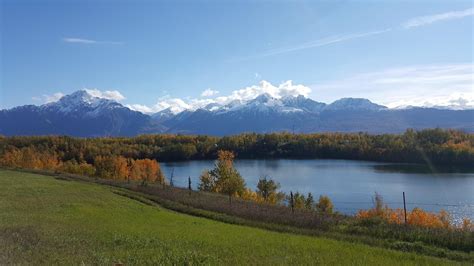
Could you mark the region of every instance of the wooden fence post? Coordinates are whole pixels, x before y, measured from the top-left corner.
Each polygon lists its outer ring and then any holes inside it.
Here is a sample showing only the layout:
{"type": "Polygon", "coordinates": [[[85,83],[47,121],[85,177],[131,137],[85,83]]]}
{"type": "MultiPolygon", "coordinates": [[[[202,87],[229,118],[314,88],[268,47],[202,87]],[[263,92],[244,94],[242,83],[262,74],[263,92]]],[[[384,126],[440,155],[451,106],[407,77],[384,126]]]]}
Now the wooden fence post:
{"type": "Polygon", "coordinates": [[[290,193],[290,204],[292,213],[294,213],[294,196],[291,190],[290,193]]]}
{"type": "Polygon", "coordinates": [[[403,196],[404,212],[404,217],[405,225],[407,225],[407,218],[406,203],[405,196],[405,192],[403,192],[403,196]]]}
{"type": "Polygon", "coordinates": [[[189,175],[188,177],[188,185],[189,195],[191,195],[192,188],[191,185],[191,180],[189,175]]]}

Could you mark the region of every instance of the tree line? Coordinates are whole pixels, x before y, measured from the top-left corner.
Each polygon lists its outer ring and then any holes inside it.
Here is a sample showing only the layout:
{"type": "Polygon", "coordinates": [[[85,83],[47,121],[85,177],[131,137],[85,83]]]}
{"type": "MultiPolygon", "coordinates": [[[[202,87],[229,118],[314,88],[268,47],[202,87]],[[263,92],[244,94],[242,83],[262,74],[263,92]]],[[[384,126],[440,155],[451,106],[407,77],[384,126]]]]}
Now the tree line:
{"type": "Polygon", "coordinates": [[[84,163],[93,164],[97,156],[120,156],[133,159],[149,159],[163,162],[167,161],[213,159],[217,157],[218,150],[225,150],[232,151],[237,158],[246,159],[275,158],[311,158],[365,160],[389,162],[461,165],[474,165],[474,134],[454,130],[432,129],[420,130],[422,131],[408,130],[402,134],[392,134],[372,135],[365,133],[332,133],[302,134],[280,133],[263,134],[249,133],[232,136],[218,137],[199,135],[144,135],[130,138],[118,137],[96,138],[77,138],[62,136],[0,137],[0,156],[5,153],[30,147],[34,149],[56,154],[61,162],[66,162],[72,160],[80,164],[84,163]]]}
{"type": "Polygon", "coordinates": [[[0,166],[12,168],[47,170],[100,178],[127,181],[141,181],[143,185],[154,182],[165,183],[165,177],[161,170],[159,163],[155,160],[149,159],[136,159],[126,158],[122,156],[96,156],[91,164],[84,161],[79,162],[74,159],[68,160],[63,162],[57,154],[53,151],[45,151],[32,147],[26,147],[19,149],[12,149],[3,153],[0,157],[0,166]]]}

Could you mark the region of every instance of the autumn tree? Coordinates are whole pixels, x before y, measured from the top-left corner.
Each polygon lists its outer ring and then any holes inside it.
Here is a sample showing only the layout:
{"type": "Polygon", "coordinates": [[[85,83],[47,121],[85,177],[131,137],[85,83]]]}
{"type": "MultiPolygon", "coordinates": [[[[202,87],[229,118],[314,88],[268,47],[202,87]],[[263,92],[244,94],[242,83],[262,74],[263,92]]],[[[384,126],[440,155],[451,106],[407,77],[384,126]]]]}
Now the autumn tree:
{"type": "Polygon", "coordinates": [[[4,153],[1,158],[0,163],[3,166],[15,168],[22,167],[22,155],[20,151],[20,150],[16,149],[13,149],[4,153]]]}
{"type": "Polygon", "coordinates": [[[98,156],[94,158],[94,165],[96,168],[96,174],[97,176],[102,178],[111,179],[113,178],[114,166],[113,161],[111,157],[99,156],[98,156]]]}
{"type": "Polygon", "coordinates": [[[231,204],[232,196],[235,195],[241,196],[243,193],[245,189],[245,183],[243,179],[237,171],[233,172],[231,172],[231,174],[225,178],[221,180],[219,180],[220,182],[220,189],[221,193],[227,194],[229,197],[229,201],[231,204]]]}
{"type": "Polygon", "coordinates": [[[331,214],[333,213],[333,209],[334,207],[332,202],[329,197],[324,195],[320,195],[318,202],[316,205],[316,210],[317,208],[318,212],[325,214],[331,214]]]}
{"type": "Polygon", "coordinates": [[[216,187],[216,183],[215,176],[211,174],[209,170],[204,170],[200,176],[199,178],[200,182],[198,186],[199,191],[215,192],[216,187]]]}
{"type": "Polygon", "coordinates": [[[298,192],[295,192],[293,196],[293,202],[294,208],[299,209],[304,209],[305,207],[305,196],[302,194],[298,192]]]}
{"type": "Polygon", "coordinates": [[[215,167],[211,170],[203,173],[200,177],[200,182],[199,187],[201,190],[221,193],[225,194],[229,196],[229,203],[233,195],[242,196],[245,189],[245,183],[239,172],[237,170],[233,164],[234,156],[233,152],[220,150],[218,153],[218,158],[215,163],[215,167]]]}
{"type": "Polygon", "coordinates": [[[54,170],[58,169],[61,163],[57,155],[54,151],[44,150],[46,151],[40,151],[33,147],[24,147],[20,149],[14,148],[6,152],[0,157],[1,161],[0,160],[1,165],[9,167],[18,168],[35,169],[54,170]]]}
{"type": "Polygon", "coordinates": [[[126,180],[129,175],[129,170],[128,163],[127,159],[121,156],[97,156],[94,160],[94,165],[96,169],[96,175],[102,178],[120,180],[126,180]]]}
{"type": "Polygon", "coordinates": [[[141,164],[137,164],[137,161],[139,160],[132,160],[130,161],[129,162],[129,179],[132,180],[136,181],[141,180],[142,174],[141,164]]]}
{"type": "Polygon", "coordinates": [[[91,176],[91,177],[95,175],[96,171],[95,167],[93,165],[86,163],[77,163],[75,159],[73,159],[63,163],[59,169],[62,172],[80,175],[87,176],[91,176]]]}
{"type": "Polygon", "coordinates": [[[157,182],[161,183],[159,172],[159,167],[156,161],[154,160],[146,159],[142,159],[144,160],[140,160],[143,164],[143,175],[142,177],[145,182],[154,182],[159,181],[157,182]]]}
{"type": "Polygon", "coordinates": [[[114,171],[113,174],[114,179],[120,180],[124,180],[128,179],[129,173],[128,160],[125,158],[121,156],[116,156],[118,157],[113,158],[112,157],[114,166],[113,171],[114,171]]]}
{"type": "Polygon", "coordinates": [[[266,203],[274,204],[278,204],[282,201],[284,197],[283,193],[276,191],[280,188],[280,184],[271,179],[267,179],[267,177],[264,177],[259,179],[259,181],[257,185],[257,195],[263,198],[266,203]]]}

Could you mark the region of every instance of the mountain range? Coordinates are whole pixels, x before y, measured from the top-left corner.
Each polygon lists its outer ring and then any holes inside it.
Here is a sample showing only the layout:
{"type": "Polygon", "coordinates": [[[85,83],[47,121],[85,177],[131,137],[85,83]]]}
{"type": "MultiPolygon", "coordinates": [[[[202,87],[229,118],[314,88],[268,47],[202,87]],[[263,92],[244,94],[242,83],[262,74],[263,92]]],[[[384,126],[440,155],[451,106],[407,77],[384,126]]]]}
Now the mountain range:
{"type": "Polygon", "coordinates": [[[330,104],[321,103],[301,95],[275,98],[268,94],[262,94],[249,101],[233,101],[227,104],[214,103],[195,110],[187,110],[177,113],[170,107],[152,115],[132,110],[115,101],[92,96],[85,89],[65,96],[58,101],[38,106],[34,105],[26,105],[0,111],[0,134],[9,136],[14,135],[66,135],[82,137],[117,136],[133,136],[141,134],[164,133],[226,135],[248,132],[264,133],[285,131],[299,133],[328,132],[400,133],[409,128],[418,129],[439,127],[474,132],[474,110],[453,110],[442,108],[426,108],[414,107],[399,109],[391,109],[362,98],[343,98],[330,104]]]}

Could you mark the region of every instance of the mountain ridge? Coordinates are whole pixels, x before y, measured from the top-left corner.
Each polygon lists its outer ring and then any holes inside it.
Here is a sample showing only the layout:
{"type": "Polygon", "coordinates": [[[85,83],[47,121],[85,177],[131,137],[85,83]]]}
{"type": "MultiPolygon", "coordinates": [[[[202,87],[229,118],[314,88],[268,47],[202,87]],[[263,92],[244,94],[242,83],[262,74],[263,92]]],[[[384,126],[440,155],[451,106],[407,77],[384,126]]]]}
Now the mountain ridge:
{"type": "Polygon", "coordinates": [[[400,109],[392,109],[363,98],[342,98],[329,104],[319,102],[301,95],[276,98],[268,94],[261,94],[253,99],[246,101],[235,100],[226,104],[212,103],[195,110],[186,110],[176,113],[171,107],[150,115],[135,111],[113,100],[96,97],[83,90],[64,96],[56,102],[39,105],[26,105],[0,110],[0,135],[67,135],[85,137],[116,136],[132,136],[141,134],[160,133],[226,135],[247,132],[265,133],[283,131],[299,133],[326,132],[355,132],[362,131],[370,133],[399,133],[409,128],[420,129],[432,127],[451,128],[474,132],[474,110],[454,110],[438,108],[424,108],[416,107],[400,109]]]}

